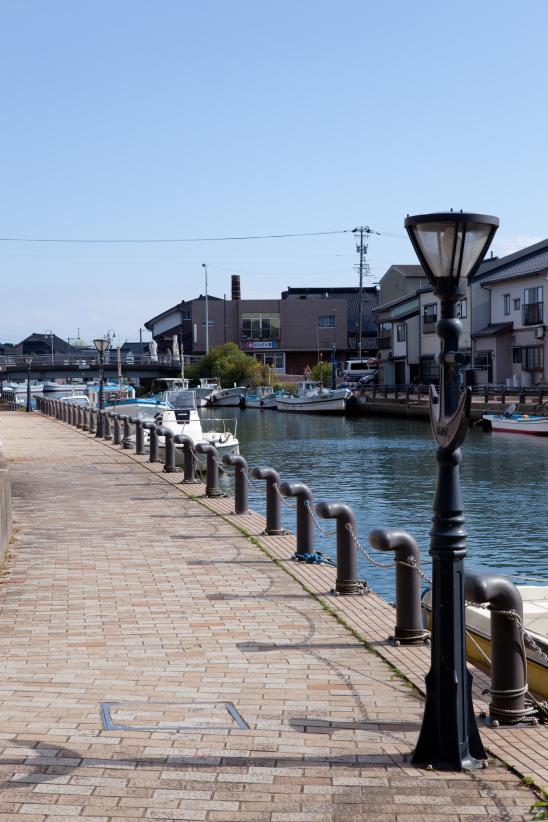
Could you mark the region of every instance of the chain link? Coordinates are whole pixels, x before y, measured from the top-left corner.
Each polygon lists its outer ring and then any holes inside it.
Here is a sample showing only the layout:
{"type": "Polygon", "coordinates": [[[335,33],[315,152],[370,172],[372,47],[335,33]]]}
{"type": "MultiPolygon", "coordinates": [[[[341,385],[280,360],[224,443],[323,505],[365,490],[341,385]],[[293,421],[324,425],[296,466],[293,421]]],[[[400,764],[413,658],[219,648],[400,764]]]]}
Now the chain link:
{"type": "Polygon", "coordinates": [[[373,565],[381,569],[387,569],[395,567],[396,562],[386,563],[382,563],[375,560],[361,544],[358,539],[352,527],[351,523],[346,523],[345,527],[349,532],[356,548],[364,557],[368,561],[373,565]]]}
{"type": "Polygon", "coordinates": [[[331,530],[326,529],[321,525],[316,516],[313,508],[309,501],[305,499],[305,507],[310,511],[311,517],[314,523],[318,529],[324,536],[328,537],[336,535],[337,530],[336,528],[331,530]]]}
{"type": "Polygon", "coordinates": [[[285,498],[281,492],[276,482],[275,484],[274,482],[273,487],[275,489],[279,496],[282,502],[285,506],[286,507],[292,510],[296,509],[296,503],[290,504],[285,498]]]}

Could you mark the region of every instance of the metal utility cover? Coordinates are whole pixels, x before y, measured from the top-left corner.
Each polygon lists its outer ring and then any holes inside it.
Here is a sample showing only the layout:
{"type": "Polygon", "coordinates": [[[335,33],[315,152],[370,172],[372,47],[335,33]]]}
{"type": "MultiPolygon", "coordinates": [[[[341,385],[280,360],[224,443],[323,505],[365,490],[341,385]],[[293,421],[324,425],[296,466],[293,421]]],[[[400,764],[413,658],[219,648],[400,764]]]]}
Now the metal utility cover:
{"type": "Polygon", "coordinates": [[[199,702],[108,702],[100,704],[101,720],[105,731],[137,731],[162,732],[166,731],[185,732],[208,731],[228,731],[237,728],[248,731],[249,727],[232,702],[201,701],[199,702]]]}

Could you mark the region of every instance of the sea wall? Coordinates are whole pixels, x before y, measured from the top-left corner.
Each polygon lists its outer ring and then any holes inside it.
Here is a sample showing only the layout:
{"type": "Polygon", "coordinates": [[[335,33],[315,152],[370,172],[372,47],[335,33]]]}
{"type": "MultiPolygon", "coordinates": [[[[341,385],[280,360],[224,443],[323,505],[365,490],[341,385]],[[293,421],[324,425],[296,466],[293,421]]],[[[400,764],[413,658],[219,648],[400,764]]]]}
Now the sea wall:
{"type": "Polygon", "coordinates": [[[0,569],[4,563],[10,539],[12,528],[12,508],[11,483],[7,464],[0,455],[0,569]]]}

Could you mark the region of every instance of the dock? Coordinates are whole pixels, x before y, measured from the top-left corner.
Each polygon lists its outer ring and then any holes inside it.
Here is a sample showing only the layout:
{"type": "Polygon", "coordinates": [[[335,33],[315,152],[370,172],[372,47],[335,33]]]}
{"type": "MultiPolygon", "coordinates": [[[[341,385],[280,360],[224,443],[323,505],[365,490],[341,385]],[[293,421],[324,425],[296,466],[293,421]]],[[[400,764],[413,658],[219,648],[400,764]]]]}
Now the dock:
{"type": "MultiPolygon", "coordinates": [[[[424,680],[430,653],[426,646],[396,647],[386,641],[394,626],[394,609],[374,593],[358,597],[333,597],[334,569],[292,562],[294,536],[263,537],[264,519],[257,513],[235,516],[231,498],[206,499],[204,485],[182,486],[180,474],[163,474],[162,465],[37,413],[0,413],[0,438],[11,477],[15,528],[0,585],[0,821],[47,822],[80,818],[95,822],[160,819],[217,822],[358,822],[471,822],[478,819],[531,820],[530,808],[548,786],[548,729],[543,725],[496,729],[479,727],[490,756],[489,767],[471,774],[428,771],[410,766],[404,758],[414,747],[422,719],[424,680]]],[[[485,709],[486,674],[473,669],[475,710],[485,709]]]]}

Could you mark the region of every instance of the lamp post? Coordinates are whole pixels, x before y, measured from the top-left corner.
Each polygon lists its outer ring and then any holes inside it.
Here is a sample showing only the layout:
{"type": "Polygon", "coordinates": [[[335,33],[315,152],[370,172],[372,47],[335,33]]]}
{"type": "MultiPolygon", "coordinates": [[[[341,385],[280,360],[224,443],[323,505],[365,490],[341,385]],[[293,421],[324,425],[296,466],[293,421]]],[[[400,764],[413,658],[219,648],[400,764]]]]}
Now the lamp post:
{"type": "Polygon", "coordinates": [[[471,398],[471,389],[460,390],[459,373],[465,357],[458,349],[462,325],[456,317],[456,302],[464,295],[464,288],[458,286],[461,277],[471,277],[480,265],[498,227],[498,217],[466,213],[449,212],[406,217],[405,227],[421,264],[441,304],[441,318],[436,328],[442,346],[437,358],[440,366],[439,396],[434,386],[430,385],[430,416],[433,435],[437,444],[438,480],[434,499],[430,547],[433,574],[432,591],[432,622],[431,667],[426,677],[426,703],[420,735],[412,759],[413,764],[429,764],[435,768],[458,771],[478,767],[486,756],[476,723],[471,696],[471,676],[466,666],[464,593],[463,586],[466,539],[459,471],[461,456],[460,447],[466,436],[471,398]]]}
{"type": "Polygon", "coordinates": [[[206,262],[201,264],[204,269],[205,275],[205,343],[206,355],[209,351],[209,328],[208,305],[208,275],[206,262]]]}
{"type": "Polygon", "coordinates": [[[94,344],[98,352],[99,358],[99,391],[98,402],[99,412],[97,420],[96,434],[96,438],[103,438],[103,415],[100,413],[103,408],[103,394],[104,372],[104,354],[108,349],[110,341],[108,338],[99,338],[94,340],[94,344]]]}
{"type": "Polygon", "coordinates": [[[33,355],[27,355],[23,358],[27,369],[27,393],[26,408],[26,412],[32,412],[31,394],[30,377],[31,369],[31,365],[33,361],[33,355]]]}
{"type": "Polygon", "coordinates": [[[52,367],[54,363],[54,334],[53,330],[47,330],[44,335],[48,335],[50,338],[50,360],[52,367]]]}

